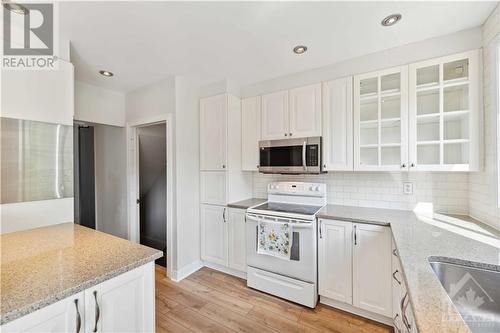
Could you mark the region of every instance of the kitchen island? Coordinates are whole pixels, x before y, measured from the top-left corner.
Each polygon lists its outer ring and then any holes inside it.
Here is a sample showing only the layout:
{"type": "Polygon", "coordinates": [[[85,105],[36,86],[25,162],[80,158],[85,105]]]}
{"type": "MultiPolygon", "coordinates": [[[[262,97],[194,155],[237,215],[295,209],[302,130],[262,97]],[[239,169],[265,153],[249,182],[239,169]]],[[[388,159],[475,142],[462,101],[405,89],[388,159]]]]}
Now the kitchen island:
{"type": "Polygon", "coordinates": [[[154,330],[154,260],[162,256],[162,252],[116,237],[72,223],[65,223],[51,226],[6,234],[0,236],[1,256],[0,268],[1,274],[0,324],[2,332],[21,331],[38,327],[49,330],[54,327],[67,331],[84,331],[84,327],[98,328],[99,330],[114,331],[132,325],[141,330],[154,330]]]}

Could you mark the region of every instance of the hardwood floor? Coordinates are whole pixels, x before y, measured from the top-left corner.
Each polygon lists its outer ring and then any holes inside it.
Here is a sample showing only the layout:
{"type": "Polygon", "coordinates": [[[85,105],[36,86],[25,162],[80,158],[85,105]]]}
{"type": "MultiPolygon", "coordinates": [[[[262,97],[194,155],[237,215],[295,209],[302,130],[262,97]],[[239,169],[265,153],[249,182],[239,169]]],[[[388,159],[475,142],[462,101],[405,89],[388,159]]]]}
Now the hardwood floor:
{"type": "Polygon", "coordinates": [[[299,332],[378,333],[393,332],[392,328],[354,315],[319,304],[314,310],[247,288],[244,280],[206,268],[200,270],[178,283],[173,282],[165,277],[165,268],[157,265],[156,270],[156,328],[157,332],[299,332]]]}

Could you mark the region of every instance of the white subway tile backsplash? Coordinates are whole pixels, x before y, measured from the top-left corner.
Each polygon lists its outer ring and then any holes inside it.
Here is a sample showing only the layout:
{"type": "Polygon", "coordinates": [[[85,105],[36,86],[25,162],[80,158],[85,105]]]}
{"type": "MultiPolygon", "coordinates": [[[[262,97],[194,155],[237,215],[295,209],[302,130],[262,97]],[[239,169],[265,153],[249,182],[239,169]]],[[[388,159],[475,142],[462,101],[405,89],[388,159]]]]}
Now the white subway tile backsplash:
{"type": "Polygon", "coordinates": [[[412,210],[420,203],[432,203],[435,211],[454,214],[468,214],[468,173],[462,173],[405,173],[400,173],[334,172],[320,175],[269,175],[254,173],[254,185],[253,192],[254,196],[263,198],[267,197],[267,186],[269,182],[278,181],[292,181],[319,182],[327,184],[327,201],[331,204],[397,209],[412,210]],[[403,181],[411,181],[414,185],[414,194],[408,195],[403,193],[403,181]]]}

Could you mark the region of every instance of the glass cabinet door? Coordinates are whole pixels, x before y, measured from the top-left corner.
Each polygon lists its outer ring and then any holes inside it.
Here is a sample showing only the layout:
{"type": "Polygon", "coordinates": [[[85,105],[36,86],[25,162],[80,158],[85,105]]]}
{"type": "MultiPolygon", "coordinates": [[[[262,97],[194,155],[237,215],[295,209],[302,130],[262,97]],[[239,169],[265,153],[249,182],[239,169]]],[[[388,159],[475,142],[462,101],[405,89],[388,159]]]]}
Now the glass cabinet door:
{"type": "Polygon", "coordinates": [[[405,66],[362,75],[355,77],[355,93],[354,120],[355,128],[354,132],[355,138],[355,170],[366,170],[383,171],[407,169],[407,67],[405,66]]]}
{"type": "Polygon", "coordinates": [[[409,77],[410,95],[410,167],[417,170],[434,171],[444,170],[455,171],[470,171],[471,159],[475,159],[475,152],[471,154],[471,144],[477,145],[478,121],[478,104],[477,51],[471,51],[463,54],[445,57],[411,65],[409,77]]]}

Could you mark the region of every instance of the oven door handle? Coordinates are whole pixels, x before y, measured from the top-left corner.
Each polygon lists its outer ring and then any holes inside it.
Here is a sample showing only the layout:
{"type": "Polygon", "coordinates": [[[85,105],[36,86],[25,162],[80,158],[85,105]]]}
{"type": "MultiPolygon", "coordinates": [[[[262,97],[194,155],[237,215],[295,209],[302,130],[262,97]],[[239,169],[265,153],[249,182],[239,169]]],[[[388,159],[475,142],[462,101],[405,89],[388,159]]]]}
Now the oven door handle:
{"type": "Polygon", "coordinates": [[[307,170],[306,159],[306,153],[307,145],[307,141],[304,140],[303,142],[302,153],[302,162],[304,170],[307,170]]]}
{"type": "Polygon", "coordinates": [[[313,223],[300,223],[284,222],[267,219],[260,218],[252,215],[246,215],[246,217],[247,221],[251,221],[260,222],[260,221],[274,223],[285,224],[285,223],[292,227],[297,228],[312,229],[313,227],[313,223]]]}

